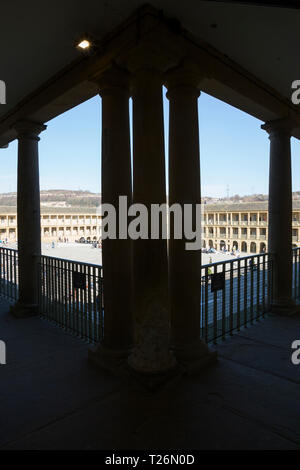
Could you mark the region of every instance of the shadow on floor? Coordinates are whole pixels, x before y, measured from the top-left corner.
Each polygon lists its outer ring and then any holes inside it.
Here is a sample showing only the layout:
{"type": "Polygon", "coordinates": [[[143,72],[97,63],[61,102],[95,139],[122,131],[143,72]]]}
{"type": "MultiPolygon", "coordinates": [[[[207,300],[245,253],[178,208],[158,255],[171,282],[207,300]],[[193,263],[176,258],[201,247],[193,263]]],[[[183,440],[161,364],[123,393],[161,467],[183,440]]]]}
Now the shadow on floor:
{"type": "Polygon", "coordinates": [[[291,364],[291,342],[300,338],[300,316],[287,318],[272,316],[246,329],[217,345],[219,360],[217,365],[205,371],[200,376],[188,377],[172,383],[160,392],[152,393],[92,367],[87,361],[88,345],[38,317],[21,320],[16,320],[8,315],[9,303],[0,299],[0,338],[7,344],[7,365],[0,365],[0,394],[1,406],[0,449],[183,449],[300,449],[300,368],[291,364]]]}

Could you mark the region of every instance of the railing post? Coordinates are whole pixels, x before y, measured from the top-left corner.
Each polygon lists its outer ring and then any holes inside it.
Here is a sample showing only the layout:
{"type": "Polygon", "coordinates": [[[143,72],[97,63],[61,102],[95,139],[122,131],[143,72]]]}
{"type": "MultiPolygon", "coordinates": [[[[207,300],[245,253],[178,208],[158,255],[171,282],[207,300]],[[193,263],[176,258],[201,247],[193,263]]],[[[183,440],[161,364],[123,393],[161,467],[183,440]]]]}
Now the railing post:
{"type": "Polygon", "coordinates": [[[296,254],[297,272],[297,287],[296,285],[297,292],[296,296],[299,297],[300,295],[300,255],[299,257],[300,249],[298,248],[296,248],[296,254]]]}
{"type": "Polygon", "coordinates": [[[241,281],[240,283],[241,277],[241,271],[240,267],[241,263],[240,257],[238,260],[237,277],[237,317],[237,330],[240,331],[240,323],[241,325],[240,316],[240,303],[241,301],[240,296],[241,288],[240,290],[241,281]]]}

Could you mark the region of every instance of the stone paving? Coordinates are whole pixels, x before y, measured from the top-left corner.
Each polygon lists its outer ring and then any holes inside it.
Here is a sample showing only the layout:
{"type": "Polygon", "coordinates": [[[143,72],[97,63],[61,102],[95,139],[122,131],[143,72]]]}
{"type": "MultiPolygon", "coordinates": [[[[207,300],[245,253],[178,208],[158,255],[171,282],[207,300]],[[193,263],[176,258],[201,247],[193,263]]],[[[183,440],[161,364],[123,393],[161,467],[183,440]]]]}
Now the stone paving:
{"type": "Polygon", "coordinates": [[[9,303],[0,298],[0,338],[7,344],[7,365],[0,365],[0,398],[1,404],[0,449],[204,449],[300,449],[300,367],[291,364],[291,344],[294,339],[300,339],[300,316],[287,318],[271,316],[216,345],[219,355],[218,364],[196,376],[179,378],[172,381],[160,391],[151,392],[134,382],[128,382],[97,369],[86,362],[89,345],[39,317],[17,320],[8,315],[9,303]]]}
{"type": "MultiPolygon", "coordinates": [[[[53,248],[51,243],[42,243],[42,254],[48,256],[57,257],[89,263],[96,264],[102,264],[102,250],[98,248],[94,248],[91,244],[84,244],[72,242],[66,243],[58,243],[56,241],[53,248]]],[[[202,265],[222,261],[228,261],[232,259],[236,259],[236,256],[232,255],[229,253],[215,252],[217,253],[202,253],[202,265]]],[[[16,243],[12,243],[5,245],[8,248],[12,248],[16,249],[17,247],[16,243]]],[[[245,253],[240,253],[240,257],[248,255],[245,253]]]]}

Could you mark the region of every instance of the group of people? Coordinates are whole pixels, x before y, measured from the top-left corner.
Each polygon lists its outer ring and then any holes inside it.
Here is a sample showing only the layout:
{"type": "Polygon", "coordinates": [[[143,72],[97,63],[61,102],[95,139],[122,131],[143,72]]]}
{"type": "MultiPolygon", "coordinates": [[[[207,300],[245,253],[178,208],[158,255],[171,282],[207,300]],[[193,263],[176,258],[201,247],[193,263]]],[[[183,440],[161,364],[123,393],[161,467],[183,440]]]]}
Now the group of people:
{"type": "Polygon", "coordinates": [[[240,257],[240,250],[234,247],[233,247],[231,251],[226,249],[225,245],[221,248],[221,252],[226,253],[228,253],[233,256],[240,257]]]}
{"type": "Polygon", "coordinates": [[[65,237],[64,238],[60,237],[58,238],[58,242],[68,243],[69,241],[69,239],[65,237]]]}
{"type": "Polygon", "coordinates": [[[100,248],[101,250],[102,246],[102,245],[100,241],[95,241],[92,243],[92,247],[95,248],[100,248]]]}

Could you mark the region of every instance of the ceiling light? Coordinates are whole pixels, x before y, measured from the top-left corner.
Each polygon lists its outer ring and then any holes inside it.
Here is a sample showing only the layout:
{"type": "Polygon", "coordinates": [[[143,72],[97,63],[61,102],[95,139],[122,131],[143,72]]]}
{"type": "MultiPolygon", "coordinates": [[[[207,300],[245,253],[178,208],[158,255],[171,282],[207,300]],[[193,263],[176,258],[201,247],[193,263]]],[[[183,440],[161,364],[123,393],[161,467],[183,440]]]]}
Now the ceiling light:
{"type": "Polygon", "coordinates": [[[83,50],[85,50],[90,49],[92,44],[90,40],[86,39],[82,39],[81,41],[77,43],[77,48],[83,50]]]}

